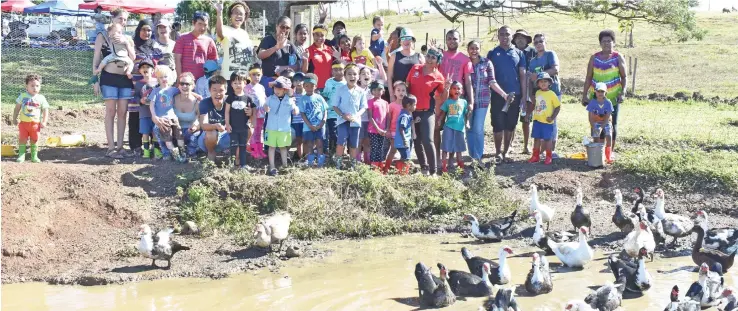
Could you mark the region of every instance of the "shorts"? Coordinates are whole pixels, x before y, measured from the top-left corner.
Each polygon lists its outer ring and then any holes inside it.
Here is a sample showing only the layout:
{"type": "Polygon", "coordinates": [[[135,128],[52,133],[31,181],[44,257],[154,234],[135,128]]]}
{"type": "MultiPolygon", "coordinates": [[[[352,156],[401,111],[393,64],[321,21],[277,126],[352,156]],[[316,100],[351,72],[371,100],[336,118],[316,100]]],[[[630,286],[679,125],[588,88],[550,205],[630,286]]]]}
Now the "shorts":
{"type": "Polygon", "coordinates": [[[101,85],[101,92],[104,100],[133,99],[133,89],[129,88],[122,88],[111,86],[105,85],[101,85]]]}
{"type": "Polygon", "coordinates": [[[155,134],[158,138],[160,142],[169,142],[173,140],[171,139],[179,140],[183,139],[182,134],[182,130],[179,124],[178,119],[170,119],[165,117],[161,120],[169,120],[171,125],[167,131],[155,125],[153,130],[155,134]]]}
{"type": "Polygon", "coordinates": [[[400,156],[400,160],[402,161],[406,161],[410,159],[412,147],[412,142],[410,147],[406,148],[398,148],[396,149],[400,156]]]}
{"type": "Polygon", "coordinates": [[[603,127],[602,124],[598,122],[594,124],[592,131],[592,137],[598,137],[603,139],[607,137],[612,135],[612,124],[608,122],[603,127]]]}
{"type": "MultiPolygon", "coordinates": [[[[223,132],[218,132],[217,141],[215,152],[220,153],[224,151],[229,149],[230,145],[230,133],[225,131],[223,132]]],[[[207,149],[205,143],[206,132],[202,131],[197,140],[198,149],[207,152],[207,149]]]]}
{"type": "Polygon", "coordinates": [[[266,139],[264,143],[268,146],[277,148],[284,147],[291,147],[292,141],[291,132],[287,131],[284,132],[280,131],[270,130],[266,130],[266,139]]]}
{"type": "Polygon", "coordinates": [[[554,128],[554,124],[548,124],[537,121],[533,121],[533,125],[531,133],[531,137],[537,139],[541,139],[545,141],[553,140],[554,128]]]}
{"type": "Polygon", "coordinates": [[[337,125],[337,145],[348,145],[349,148],[358,148],[359,144],[359,137],[361,128],[357,127],[351,127],[349,122],[344,122],[344,123],[337,125]]]}
{"type": "Polygon", "coordinates": [[[466,141],[464,132],[452,129],[446,126],[443,131],[441,145],[441,150],[444,152],[456,153],[457,152],[466,152],[466,141]]]}
{"type": "Polygon", "coordinates": [[[241,146],[245,146],[247,145],[248,137],[248,132],[246,131],[240,131],[238,132],[231,132],[230,135],[230,146],[233,147],[241,146]]]}
{"type": "Polygon", "coordinates": [[[494,133],[499,133],[503,131],[514,131],[519,120],[520,109],[519,100],[521,95],[516,94],[513,101],[510,105],[507,113],[503,112],[502,109],[505,104],[505,99],[494,92],[491,96],[490,110],[491,118],[491,125],[492,123],[494,133]]]}
{"type": "Polygon", "coordinates": [[[292,129],[291,132],[292,137],[297,138],[302,138],[303,136],[303,123],[292,123],[291,126],[292,129]]]}
{"type": "Polygon", "coordinates": [[[40,122],[31,122],[23,121],[18,124],[19,134],[19,144],[26,144],[30,137],[31,142],[38,142],[38,135],[40,131],[40,122]]]}
{"type": "Polygon", "coordinates": [[[322,127],[316,131],[303,131],[302,133],[303,141],[314,141],[323,140],[323,142],[326,138],[326,129],[324,125],[323,127],[322,127]]]}
{"type": "Polygon", "coordinates": [[[368,139],[369,137],[368,129],[369,127],[369,121],[362,121],[359,135],[359,139],[361,140],[368,139]]]}
{"type": "Polygon", "coordinates": [[[154,124],[151,117],[143,117],[139,118],[139,134],[148,135],[152,133],[153,132],[154,124]]]}

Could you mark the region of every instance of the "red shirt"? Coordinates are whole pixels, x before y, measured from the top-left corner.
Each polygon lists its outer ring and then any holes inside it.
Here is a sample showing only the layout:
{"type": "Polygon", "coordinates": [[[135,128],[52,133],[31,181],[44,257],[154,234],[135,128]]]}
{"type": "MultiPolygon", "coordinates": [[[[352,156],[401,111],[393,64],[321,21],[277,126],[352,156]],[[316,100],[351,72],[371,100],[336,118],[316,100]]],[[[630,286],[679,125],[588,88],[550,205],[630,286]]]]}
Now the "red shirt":
{"type": "Polygon", "coordinates": [[[176,41],[173,52],[182,56],[181,61],[181,68],[179,68],[181,73],[189,72],[194,75],[195,80],[205,75],[203,65],[208,60],[217,60],[218,56],[215,43],[212,38],[206,35],[202,35],[196,38],[190,33],[183,35],[176,41]]]}
{"type": "Polygon", "coordinates": [[[437,70],[436,70],[426,75],[423,74],[423,64],[415,64],[411,69],[408,74],[406,81],[408,85],[408,92],[417,98],[416,111],[422,111],[431,109],[435,109],[436,104],[433,96],[440,97],[444,89],[445,77],[437,70]]]}
{"type": "Polygon", "coordinates": [[[309,53],[309,67],[308,72],[314,73],[318,78],[318,84],[316,88],[320,89],[324,88],[326,81],[332,77],[332,66],[333,58],[331,46],[324,45],[320,48],[315,47],[315,45],[310,45],[307,49],[309,53]]]}

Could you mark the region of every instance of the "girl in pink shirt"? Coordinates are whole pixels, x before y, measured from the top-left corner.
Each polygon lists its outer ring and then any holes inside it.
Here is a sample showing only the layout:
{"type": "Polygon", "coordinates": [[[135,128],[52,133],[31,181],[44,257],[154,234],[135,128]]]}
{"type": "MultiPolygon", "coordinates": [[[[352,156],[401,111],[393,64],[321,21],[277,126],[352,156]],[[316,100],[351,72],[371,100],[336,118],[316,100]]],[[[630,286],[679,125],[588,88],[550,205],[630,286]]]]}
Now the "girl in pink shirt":
{"type": "Polygon", "coordinates": [[[381,98],[384,92],[384,86],[377,81],[370,83],[369,88],[373,97],[372,99],[368,101],[368,109],[367,111],[369,122],[368,132],[370,140],[370,161],[372,166],[381,170],[387,153],[384,147],[385,136],[387,135],[387,127],[386,121],[387,117],[388,103],[381,98]]]}
{"type": "Polygon", "coordinates": [[[388,131],[386,131],[386,136],[389,141],[390,150],[387,155],[383,168],[383,173],[387,173],[392,164],[395,155],[397,151],[394,145],[394,134],[396,130],[397,121],[402,110],[402,100],[407,94],[407,86],[405,82],[401,81],[396,81],[393,85],[394,95],[395,101],[388,105],[387,113],[387,125],[388,131]]]}

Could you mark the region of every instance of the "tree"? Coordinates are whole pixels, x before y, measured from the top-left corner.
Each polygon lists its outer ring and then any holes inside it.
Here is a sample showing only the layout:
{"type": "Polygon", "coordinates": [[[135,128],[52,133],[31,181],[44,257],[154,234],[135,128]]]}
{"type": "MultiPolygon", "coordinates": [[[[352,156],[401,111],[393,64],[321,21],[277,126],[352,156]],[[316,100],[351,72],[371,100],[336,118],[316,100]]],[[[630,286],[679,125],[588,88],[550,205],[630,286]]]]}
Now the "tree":
{"type": "Polygon", "coordinates": [[[636,22],[643,22],[669,29],[679,42],[691,39],[701,40],[706,32],[697,25],[694,11],[689,10],[699,5],[699,0],[507,0],[484,0],[480,1],[446,0],[442,2],[437,0],[429,0],[430,4],[452,23],[465,16],[481,16],[494,18],[515,16],[515,14],[532,12],[541,13],[561,14],[589,20],[604,16],[617,18],[622,31],[631,31],[636,22]]]}
{"type": "MultiPolygon", "coordinates": [[[[184,21],[191,22],[191,19],[195,12],[207,12],[210,17],[209,20],[209,28],[215,27],[215,22],[216,12],[211,0],[189,0],[187,1],[181,1],[177,4],[176,11],[176,16],[180,18],[184,21]]],[[[233,1],[223,1],[224,11],[224,23],[228,24],[227,9],[233,1]]]]}

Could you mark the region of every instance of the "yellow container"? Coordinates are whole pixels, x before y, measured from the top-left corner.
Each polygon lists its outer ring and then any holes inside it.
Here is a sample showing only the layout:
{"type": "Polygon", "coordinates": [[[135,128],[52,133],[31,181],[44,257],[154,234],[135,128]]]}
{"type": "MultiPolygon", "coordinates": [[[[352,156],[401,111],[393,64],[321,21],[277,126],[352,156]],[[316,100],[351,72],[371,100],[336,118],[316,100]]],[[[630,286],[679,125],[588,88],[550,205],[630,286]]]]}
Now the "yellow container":
{"type": "Polygon", "coordinates": [[[11,145],[2,145],[0,155],[5,156],[3,157],[15,156],[17,155],[17,151],[15,146],[11,145]]]}
{"type": "Polygon", "coordinates": [[[66,135],[54,137],[48,137],[46,143],[47,146],[52,147],[69,147],[83,145],[86,141],[86,135],[76,134],[78,135],[66,135]]]}

